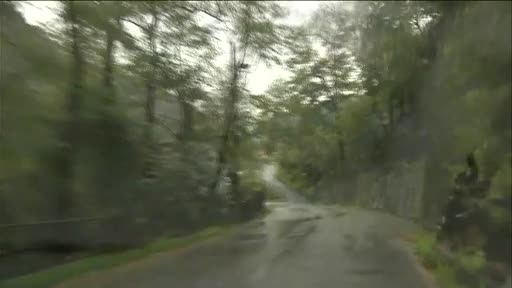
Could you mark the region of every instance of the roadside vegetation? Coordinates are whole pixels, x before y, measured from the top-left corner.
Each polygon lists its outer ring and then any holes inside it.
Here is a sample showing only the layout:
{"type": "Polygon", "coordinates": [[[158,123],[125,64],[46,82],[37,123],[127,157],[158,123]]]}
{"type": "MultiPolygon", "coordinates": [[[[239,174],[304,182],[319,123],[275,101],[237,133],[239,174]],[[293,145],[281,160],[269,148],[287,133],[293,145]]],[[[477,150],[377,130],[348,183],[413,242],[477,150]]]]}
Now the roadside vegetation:
{"type": "Polygon", "coordinates": [[[232,227],[228,226],[211,227],[204,230],[187,236],[179,237],[162,237],[141,248],[118,252],[97,255],[89,257],[66,264],[31,274],[3,281],[0,281],[0,287],[5,288],[50,288],[63,281],[73,277],[81,275],[85,273],[105,269],[135,261],[160,252],[172,252],[206,240],[218,236],[224,235],[230,232],[232,227]]]}
{"type": "Polygon", "coordinates": [[[436,241],[436,234],[432,232],[424,232],[413,237],[413,239],[416,255],[426,269],[431,272],[440,288],[468,288],[472,287],[479,288],[485,288],[498,287],[505,279],[501,278],[506,275],[505,267],[493,266],[487,259],[484,251],[471,247],[458,251],[454,253],[436,241]]]}

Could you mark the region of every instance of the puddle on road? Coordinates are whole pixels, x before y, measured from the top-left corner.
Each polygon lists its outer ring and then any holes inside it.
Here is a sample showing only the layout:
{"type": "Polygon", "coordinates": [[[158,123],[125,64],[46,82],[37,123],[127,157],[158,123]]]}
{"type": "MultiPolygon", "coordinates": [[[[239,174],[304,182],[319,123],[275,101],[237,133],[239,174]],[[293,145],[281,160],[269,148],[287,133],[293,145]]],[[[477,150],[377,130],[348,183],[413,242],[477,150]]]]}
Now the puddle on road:
{"type": "Polygon", "coordinates": [[[308,217],[303,220],[306,221],[310,221],[319,220],[323,218],[323,216],[321,215],[313,215],[315,216],[308,217]]]}
{"type": "Polygon", "coordinates": [[[339,211],[335,213],[334,212],[334,217],[341,217],[346,215],[348,213],[344,211],[339,211]]]}
{"type": "Polygon", "coordinates": [[[304,220],[297,218],[299,219],[291,219],[279,220],[275,222],[276,228],[276,235],[279,237],[284,236],[291,232],[296,226],[300,224],[304,220]]]}
{"type": "Polygon", "coordinates": [[[316,222],[325,216],[309,207],[299,206],[284,205],[273,202],[272,213],[264,219],[255,221],[246,227],[246,229],[234,237],[230,246],[234,253],[256,253],[257,257],[261,257],[266,258],[272,261],[276,261],[293,253],[301,250],[299,247],[303,241],[313,234],[317,226],[316,222]]]}
{"type": "Polygon", "coordinates": [[[271,253],[271,262],[274,263],[282,260],[294,254],[295,252],[302,251],[301,246],[308,237],[310,235],[315,231],[316,227],[313,223],[307,223],[293,230],[293,232],[286,234],[286,236],[281,239],[281,243],[273,253],[271,253]]]}
{"type": "Polygon", "coordinates": [[[312,225],[308,225],[305,229],[301,229],[301,231],[297,231],[291,234],[289,234],[285,237],[289,239],[299,238],[303,238],[314,232],[316,226],[312,225]]]}
{"type": "Polygon", "coordinates": [[[296,234],[297,232],[293,230],[301,229],[297,227],[299,227],[303,225],[303,224],[307,224],[309,226],[313,226],[312,222],[316,220],[322,219],[322,216],[318,215],[313,215],[315,216],[304,217],[292,219],[285,219],[279,220],[275,222],[276,230],[278,236],[285,236],[289,234],[296,234]]]}
{"type": "Polygon", "coordinates": [[[273,235],[279,239],[287,239],[304,237],[313,231],[315,226],[312,222],[323,218],[319,215],[312,215],[314,216],[286,219],[277,219],[268,223],[262,220],[252,223],[248,228],[249,231],[243,232],[236,236],[236,240],[240,242],[246,242],[263,241],[269,239],[269,234],[273,235]]]}

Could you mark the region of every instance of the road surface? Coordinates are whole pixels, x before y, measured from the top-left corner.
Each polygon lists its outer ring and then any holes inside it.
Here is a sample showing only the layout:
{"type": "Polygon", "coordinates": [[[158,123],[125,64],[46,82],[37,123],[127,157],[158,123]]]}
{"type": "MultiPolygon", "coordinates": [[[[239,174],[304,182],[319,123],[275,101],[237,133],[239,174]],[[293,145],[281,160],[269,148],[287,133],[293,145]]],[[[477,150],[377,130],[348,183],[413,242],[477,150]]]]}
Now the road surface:
{"type": "Polygon", "coordinates": [[[256,287],[279,288],[324,288],[416,288],[431,287],[419,271],[416,263],[397,238],[402,234],[416,231],[414,225],[402,220],[375,212],[331,206],[321,206],[309,204],[301,197],[273,178],[274,170],[273,166],[266,166],[263,176],[268,185],[285,195],[288,201],[283,203],[267,203],[273,208],[271,213],[262,220],[253,221],[234,234],[184,252],[174,252],[162,253],[129,264],[99,272],[94,272],[63,283],[59,288],[119,287],[128,288],[150,287],[155,288],[251,288],[256,287]]]}

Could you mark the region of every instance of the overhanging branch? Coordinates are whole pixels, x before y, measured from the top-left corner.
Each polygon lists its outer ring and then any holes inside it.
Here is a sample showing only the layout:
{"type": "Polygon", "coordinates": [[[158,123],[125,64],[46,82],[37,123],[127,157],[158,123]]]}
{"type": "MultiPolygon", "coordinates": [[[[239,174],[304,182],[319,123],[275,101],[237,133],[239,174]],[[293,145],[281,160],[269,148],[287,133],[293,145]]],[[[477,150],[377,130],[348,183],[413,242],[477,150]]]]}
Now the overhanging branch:
{"type": "Polygon", "coordinates": [[[193,9],[190,8],[185,6],[180,6],[178,5],[177,7],[182,9],[188,12],[193,13],[197,12],[201,12],[215,19],[220,22],[225,22],[223,21],[225,20],[220,17],[207,10],[199,8],[200,7],[193,7],[193,9]]]}
{"type": "Polygon", "coordinates": [[[126,18],[120,18],[121,22],[122,21],[128,22],[138,27],[144,31],[144,32],[148,32],[149,31],[148,28],[130,19],[126,18]]]}

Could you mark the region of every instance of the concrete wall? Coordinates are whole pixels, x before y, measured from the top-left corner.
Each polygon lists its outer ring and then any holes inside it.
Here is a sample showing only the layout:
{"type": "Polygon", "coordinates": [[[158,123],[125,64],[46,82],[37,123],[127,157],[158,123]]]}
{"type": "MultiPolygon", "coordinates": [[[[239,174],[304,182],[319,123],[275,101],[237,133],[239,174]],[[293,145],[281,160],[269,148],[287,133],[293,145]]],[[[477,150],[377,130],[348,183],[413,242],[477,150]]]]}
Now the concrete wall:
{"type": "Polygon", "coordinates": [[[425,163],[424,159],[408,163],[404,163],[386,172],[374,170],[359,175],[357,181],[357,202],[364,206],[377,209],[382,209],[397,215],[404,217],[417,219],[421,217],[423,195],[424,191],[425,163]]]}

